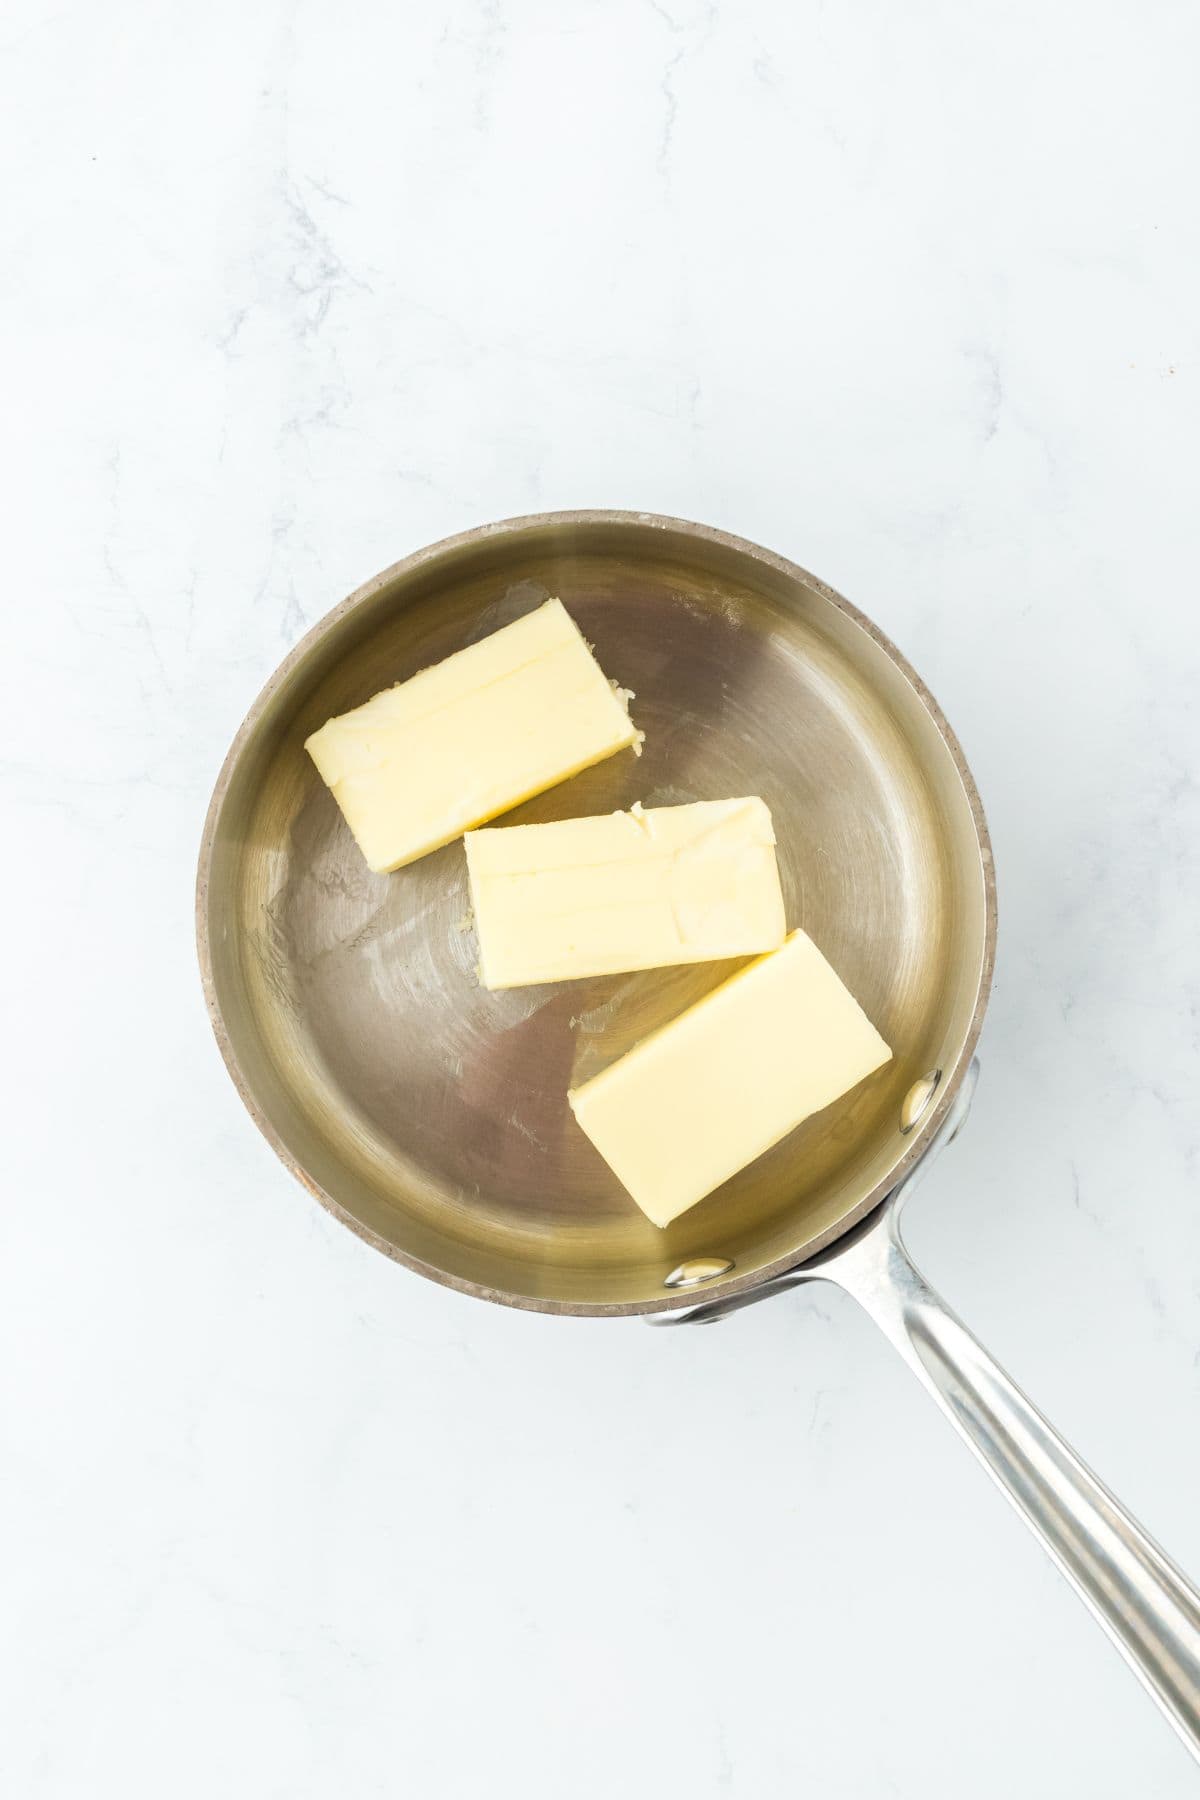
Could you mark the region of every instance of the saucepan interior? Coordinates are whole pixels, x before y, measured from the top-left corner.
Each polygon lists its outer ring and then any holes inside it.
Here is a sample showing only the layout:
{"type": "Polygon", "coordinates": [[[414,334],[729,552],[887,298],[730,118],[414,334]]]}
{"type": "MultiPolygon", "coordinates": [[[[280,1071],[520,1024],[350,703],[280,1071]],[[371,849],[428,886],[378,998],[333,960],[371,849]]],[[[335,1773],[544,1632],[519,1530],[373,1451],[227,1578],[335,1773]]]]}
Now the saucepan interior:
{"type": "Polygon", "coordinates": [[[433,546],[369,583],[306,637],[259,698],[227,758],[206,824],[198,896],[200,955],[219,1043],[252,1114],[304,1185],[372,1243],[423,1273],[494,1299],[563,1312],[632,1312],[680,1302],[662,1283],[683,1259],[728,1257],[734,1270],[705,1296],[729,1292],[803,1259],[865,1213],[922,1147],[965,1071],[985,1000],[994,929],[990,857],[977,796],[954,740],[916,676],[868,621],[802,570],[754,546],[703,528],[641,515],[584,512],[512,521],[433,546]],[[565,1092],[732,972],[727,963],[490,994],[479,986],[461,843],[388,876],[370,874],[302,745],[321,722],[526,612],[550,594],[562,596],[610,676],[632,690],[645,753],[620,755],[508,815],[513,823],[714,797],[761,794],[773,812],[788,918],[813,936],[894,1048],[893,1062],[840,1104],[806,1125],[664,1232],[645,1221],[572,1120],[565,1092]],[[902,1100],[929,1069],[943,1071],[936,1099],[913,1134],[901,1134],[902,1100]]]}

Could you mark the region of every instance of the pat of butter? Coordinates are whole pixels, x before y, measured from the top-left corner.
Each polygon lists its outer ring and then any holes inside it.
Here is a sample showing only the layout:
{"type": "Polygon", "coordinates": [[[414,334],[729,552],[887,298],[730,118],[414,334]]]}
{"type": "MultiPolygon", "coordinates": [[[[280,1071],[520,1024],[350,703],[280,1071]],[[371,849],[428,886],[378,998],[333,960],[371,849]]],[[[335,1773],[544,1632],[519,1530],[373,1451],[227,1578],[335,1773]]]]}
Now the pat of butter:
{"type": "Polygon", "coordinates": [[[370,868],[378,873],[397,869],[640,739],[628,713],[560,601],[554,598],[521,619],[332,720],[307,739],[306,747],[336,800],[370,868]]]}
{"type": "Polygon", "coordinates": [[[465,846],[481,955],[480,974],[485,987],[496,989],[761,953],[783,943],[785,921],[770,813],[762,799],[751,797],[614,813],[557,822],[468,832],[465,846]]]}
{"type": "Polygon", "coordinates": [[[812,1114],[821,1111],[891,1059],[889,1048],[822,954],[802,931],[795,931],[778,950],[763,955],[567,1097],[577,1121],[646,1215],[662,1228],[772,1146],[812,1114]]]}

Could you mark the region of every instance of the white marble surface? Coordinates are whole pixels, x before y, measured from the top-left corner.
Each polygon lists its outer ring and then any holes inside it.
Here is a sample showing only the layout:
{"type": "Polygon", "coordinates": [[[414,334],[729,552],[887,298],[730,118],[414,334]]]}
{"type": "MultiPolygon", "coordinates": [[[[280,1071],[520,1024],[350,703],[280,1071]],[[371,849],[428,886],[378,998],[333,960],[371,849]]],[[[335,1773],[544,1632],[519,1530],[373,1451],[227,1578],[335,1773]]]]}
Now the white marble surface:
{"type": "Polygon", "coordinates": [[[1182,1800],[1196,1785],[1183,1751],[991,1487],[850,1303],[806,1292],[704,1333],[494,1311],[408,1277],[333,1224],[288,1178],[244,1117],[208,1034],[193,958],[190,886],[202,812],[226,742],[260,683],[302,629],[362,578],[422,542],[489,517],[578,503],[666,510],[728,526],[796,556],[868,609],[920,665],[962,734],[990,811],[1001,883],[1002,947],[973,1122],[910,1209],[910,1240],[932,1278],[1177,1557],[1200,1572],[1200,744],[1195,455],[1200,295],[1195,9],[1165,0],[1073,6],[485,0],[447,5],[8,3],[0,30],[4,196],[3,975],[4,1183],[0,1272],[4,1581],[0,1786],[16,1800],[510,1796],[1001,1797],[1182,1800]]]}

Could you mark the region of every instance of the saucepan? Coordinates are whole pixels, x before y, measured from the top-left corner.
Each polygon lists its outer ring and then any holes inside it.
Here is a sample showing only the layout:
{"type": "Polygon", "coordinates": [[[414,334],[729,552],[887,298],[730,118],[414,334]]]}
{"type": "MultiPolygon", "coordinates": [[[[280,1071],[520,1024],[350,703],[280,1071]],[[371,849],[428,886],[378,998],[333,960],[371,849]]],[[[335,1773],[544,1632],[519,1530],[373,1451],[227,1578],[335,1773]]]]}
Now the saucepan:
{"type": "Polygon", "coordinates": [[[223,765],[205,826],[198,877],[198,941],[204,985],[219,1046],[249,1111],[285,1163],[321,1203],[373,1245],[416,1272],[485,1300],[552,1313],[705,1322],[802,1280],[834,1281],[865,1307],[1008,1496],[1192,1749],[1200,1755],[1200,1596],[935,1295],[905,1252],[899,1206],[932,1152],[962,1124],[991,976],[996,928],[994,872],[983,810],[961,750],[933,697],[904,657],[862,613],[800,567],[755,545],[706,527],[647,514],[582,511],[503,521],[420,550],[361,587],[304,637],[256,700],[223,765]],[[804,926],[895,1050],[889,1065],[662,1231],[632,1204],[572,1118],[565,1094],[731,972],[717,964],[492,993],[479,986],[461,843],[388,876],[370,874],[302,744],[326,720],[529,611],[551,595],[562,598],[610,676],[630,690],[644,754],[616,756],[507,815],[519,823],[731,795],[761,794],[774,818],[789,926],[804,926]]]}

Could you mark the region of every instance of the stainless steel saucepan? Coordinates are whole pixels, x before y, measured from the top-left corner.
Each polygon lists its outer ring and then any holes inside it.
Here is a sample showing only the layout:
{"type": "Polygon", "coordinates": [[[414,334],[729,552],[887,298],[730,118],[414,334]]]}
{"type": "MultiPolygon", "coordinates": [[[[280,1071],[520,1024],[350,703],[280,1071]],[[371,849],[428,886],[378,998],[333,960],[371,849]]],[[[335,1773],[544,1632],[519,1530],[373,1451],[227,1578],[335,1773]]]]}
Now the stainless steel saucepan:
{"type": "Polygon", "coordinates": [[[229,753],[209,808],[198,873],[198,939],[204,983],[219,1046],[250,1112],[284,1161],[322,1203],[371,1243],[417,1272],[487,1300],[554,1313],[708,1319],[800,1280],[833,1280],[862,1303],[998,1482],[1193,1750],[1200,1756],[1200,1597],[937,1298],[907,1256],[898,1231],[899,1204],[927,1156],[962,1122],[994,956],[995,898],[990,846],[976,790],[956,740],[922,680],[867,618],[801,568],[756,546],[705,527],[638,513],[575,512],[504,521],[425,548],[364,585],[307,635],[260,694],[229,753]],[[617,756],[508,815],[514,823],[745,793],[761,793],[774,814],[788,917],[812,935],[896,1051],[891,1065],[662,1232],[645,1221],[574,1123],[565,1093],[729,973],[717,964],[494,994],[478,986],[461,844],[387,877],[370,874],[302,745],[323,721],[515,618],[552,594],[562,597],[610,676],[632,690],[645,754],[617,756]]]}

